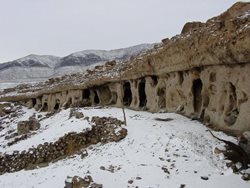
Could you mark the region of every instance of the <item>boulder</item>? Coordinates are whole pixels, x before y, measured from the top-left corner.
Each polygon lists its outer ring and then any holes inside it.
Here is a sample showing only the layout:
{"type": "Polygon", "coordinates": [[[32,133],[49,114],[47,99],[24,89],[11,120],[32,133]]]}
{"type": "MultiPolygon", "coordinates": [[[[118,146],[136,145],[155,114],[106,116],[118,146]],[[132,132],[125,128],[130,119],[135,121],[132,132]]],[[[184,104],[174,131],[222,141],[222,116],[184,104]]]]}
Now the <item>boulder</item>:
{"type": "Polygon", "coordinates": [[[17,126],[17,129],[18,135],[21,135],[29,133],[30,131],[34,131],[39,129],[40,127],[40,123],[35,119],[31,119],[27,121],[20,121],[17,126]]]}
{"type": "Polygon", "coordinates": [[[13,111],[11,103],[4,103],[0,104],[0,117],[2,117],[6,115],[12,113],[10,112],[14,112],[13,111]]]}
{"type": "Polygon", "coordinates": [[[93,181],[92,177],[88,175],[89,176],[84,176],[86,177],[82,178],[78,176],[74,176],[72,179],[72,188],[82,188],[89,187],[89,186],[93,181]]]}
{"type": "Polygon", "coordinates": [[[68,176],[66,180],[65,181],[65,187],[63,188],[101,188],[103,187],[102,184],[98,184],[93,182],[93,178],[90,176],[88,175],[83,178],[78,176],[74,176],[73,178],[69,177],[68,176]]]}
{"type": "Polygon", "coordinates": [[[248,155],[250,160],[250,131],[246,131],[241,135],[239,143],[239,146],[241,146],[242,150],[243,148],[248,155]]]}
{"type": "Polygon", "coordinates": [[[76,119],[80,119],[84,117],[84,114],[81,112],[77,111],[77,109],[73,108],[70,110],[69,120],[71,117],[75,117],[76,119]]]}

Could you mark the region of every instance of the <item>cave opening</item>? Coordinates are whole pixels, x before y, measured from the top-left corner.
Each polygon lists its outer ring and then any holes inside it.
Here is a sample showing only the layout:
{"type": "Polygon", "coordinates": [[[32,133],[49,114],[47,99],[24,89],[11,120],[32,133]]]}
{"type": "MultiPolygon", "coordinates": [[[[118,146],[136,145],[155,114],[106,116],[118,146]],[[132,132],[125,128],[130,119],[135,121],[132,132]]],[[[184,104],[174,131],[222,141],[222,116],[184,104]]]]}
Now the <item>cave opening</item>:
{"type": "Polygon", "coordinates": [[[94,102],[95,104],[99,104],[100,102],[98,95],[96,91],[94,91],[94,102]]]}
{"type": "Polygon", "coordinates": [[[58,110],[60,106],[60,100],[58,99],[57,98],[56,103],[54,107],[54,110],[58,110]]]}
{"type": "Polygon", "coordinates": [[[146,94],[145,89],[145,84],[146,86],[145,82],[145,78],[144,80],[143,78],[139,84],[139,107],[145,107],[147,102],[146,94]]]}
{"type": "Polygon", "coordinates": [[[183,85],[182,84],[184,80],[184,77],[183,72],[178,72],[179,80],[178,79],[179,85],[183,85]]]}
{"type": "Polygon", "coordinates": [[[36,104],[36,99],[34,98],[32,98],[32,102],[33,108],[36,104]]]}
{"type": "Polygon", "coordinates": [[[193,103],[194,111],[196,112],[200,112],[200,111],[202,104],[202,95],[201,93],[203,84],[202,83],[201,79],[197,79],[193,81],[192,94],[193,92],[193,103]]]}
{"type": "Polygon", "coordinates": [[[44,102],[43,106],[42,111],[48,111],[48,106],[47,102],[44,102]]]}
{"type": "Polygon", "coordinates": [[[153,84],[155,87],[158,83],[158,77],[154,75],[152,77],[151,75],[152,82],[153,80],[153,84]]]}
{"type": "Polygon", "coordinates": [[[132,101],[132,94],[130,82],[126,82],[125,84],[124,82],[123,88],[124,92],[123,99],[123,104],[126,106],[130,106],[130,105],[132,101]]]}
{"type": "Polygon", "coordinates": [[[88,89],[84,89],[82,94],[82,98],[85,99],[89,99],[90,97],[90,90],[88,89]]]}

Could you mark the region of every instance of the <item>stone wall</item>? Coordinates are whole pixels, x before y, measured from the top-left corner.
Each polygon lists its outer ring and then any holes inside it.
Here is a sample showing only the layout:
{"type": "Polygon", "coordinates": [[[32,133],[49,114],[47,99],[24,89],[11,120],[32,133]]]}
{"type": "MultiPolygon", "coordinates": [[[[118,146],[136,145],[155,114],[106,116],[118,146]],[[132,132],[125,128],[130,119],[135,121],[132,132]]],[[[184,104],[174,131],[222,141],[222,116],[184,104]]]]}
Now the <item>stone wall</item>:
{"type": "Polygon", "coordinates": [[[71,155],[76,153],[92,144],[112,142],[113,141],[117,142],[127,136],[127,130],[121,127],[122,123],[121,121],[115,118],[108,117],[99,118],[101,117],[93,117],[92,120],[93,125],[91,130],[88,130],[84,132],[77,133],[73,132],[69,133],[64,136],[60,138],[55,142],[40,144],[35,148],[31,148],[26,151],[14,151],[13,154],[6,154],[0,155],[0,175],[9,172],[13,172],[18,171],[24,169],[32,169],[38,166],[42,167],[48,165],[49,162],[53,162],[71,155]]]}

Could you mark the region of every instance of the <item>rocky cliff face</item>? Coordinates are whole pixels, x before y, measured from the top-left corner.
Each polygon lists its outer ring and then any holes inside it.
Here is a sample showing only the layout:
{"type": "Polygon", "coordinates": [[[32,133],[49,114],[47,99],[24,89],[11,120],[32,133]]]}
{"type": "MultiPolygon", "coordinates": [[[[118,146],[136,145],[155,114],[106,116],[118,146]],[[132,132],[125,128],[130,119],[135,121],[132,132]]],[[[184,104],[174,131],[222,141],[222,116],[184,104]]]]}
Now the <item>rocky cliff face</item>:
{"type": "Polygon", "coordinates": [[[20,86],[12,90],[5,90],[1,95],[0,101],[22,101],[31,107],[35,107],[38,110],[53,111],[61,107],[95,105],[109,105],[120,106],[125,105],[126,107],[138,110],[177,112],[192,118],[201,120],[208,125],[214,126],[225,131],[241,131],[250,130],[250,115],[250,102],[249,100],[250,86],[248,82],[249,78],[250,64],[250,3],[236,3],[235,5],[222,14],[209,20],[205,23],[189,23],[185,25],[181,34],[169,39],[165,39],[151,50],[122,63],[113,61],[105,63],[105,65],[97,66],[92,70],[88,70],[86,74],[75,74],[49,80],[32,87],[26,86],[20,86]]]}

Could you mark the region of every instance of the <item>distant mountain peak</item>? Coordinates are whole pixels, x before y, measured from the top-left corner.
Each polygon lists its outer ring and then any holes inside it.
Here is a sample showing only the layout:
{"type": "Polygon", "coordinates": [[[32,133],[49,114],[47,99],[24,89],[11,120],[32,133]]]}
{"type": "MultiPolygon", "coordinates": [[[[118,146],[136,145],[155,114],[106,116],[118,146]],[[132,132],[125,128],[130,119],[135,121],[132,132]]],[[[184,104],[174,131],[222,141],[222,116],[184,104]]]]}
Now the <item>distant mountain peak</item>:
{"type": "Polygon", "coordinates": [[[37,79],[41,78],[42,79],[65,74],[77,72],[84,70],[89,66],[99,63],[103,63],[110,60],[123,61],[129,59],[130,57],[153,48],[154,44],[142,44],[130,47],[111,50],[96,50],[92,49],[76,52],[64,57],[60,57],[49,55],[41,55],[31,54],[29,55],[10,62],[0,64],[0,81],[16,81],[20,79],[31,79],[35,78],[37,79]]]}

